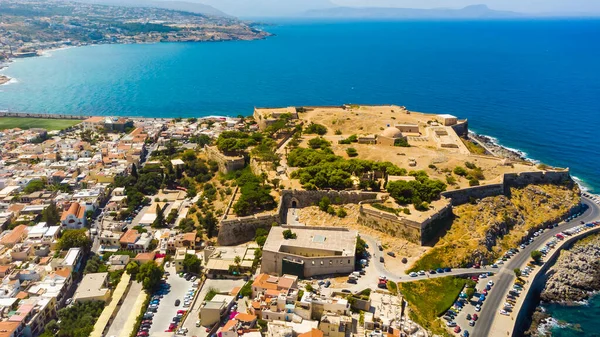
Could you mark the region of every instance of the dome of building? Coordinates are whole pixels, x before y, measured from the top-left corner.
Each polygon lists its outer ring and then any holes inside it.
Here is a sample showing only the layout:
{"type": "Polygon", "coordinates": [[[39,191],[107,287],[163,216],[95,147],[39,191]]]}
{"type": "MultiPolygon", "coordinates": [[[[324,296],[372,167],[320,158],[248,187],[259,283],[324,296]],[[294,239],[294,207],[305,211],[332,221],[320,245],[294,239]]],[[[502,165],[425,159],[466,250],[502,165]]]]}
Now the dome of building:
{"type": "Polygon", "coordinates": [[[383,131],[382,134],[383,137],[392,138],[402,138],[402,133],[398,128],[394,127],[389,127],[383,131]]]}

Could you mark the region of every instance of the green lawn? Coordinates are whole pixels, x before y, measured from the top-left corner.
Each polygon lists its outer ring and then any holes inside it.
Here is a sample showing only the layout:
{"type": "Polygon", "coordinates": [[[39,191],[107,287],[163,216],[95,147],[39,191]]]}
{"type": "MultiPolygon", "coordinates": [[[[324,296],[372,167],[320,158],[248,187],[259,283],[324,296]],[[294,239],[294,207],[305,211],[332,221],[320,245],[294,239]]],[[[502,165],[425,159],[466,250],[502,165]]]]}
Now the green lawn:
{"type": "Polygon", "coordinates": [[[16,128],[26,129],[35,128],[43,128],[49,131],[54,130],[60,130],[83,122],[80,120],[56,119],[32,118],[8,117],[0,117],[0,130],[16,128]]]}
{"type": "Polygon", "coordinates": [[[398,287],[401,293],[408,302],[412,310],[411,317],[412,319],[427,329],[437,334],[445,335],[446,333],[441,321],[437,319],[440,316],[454,303],[467,281],[466,279],[454,277],[444,277],[411,282],[398,283],[398,287]]]}

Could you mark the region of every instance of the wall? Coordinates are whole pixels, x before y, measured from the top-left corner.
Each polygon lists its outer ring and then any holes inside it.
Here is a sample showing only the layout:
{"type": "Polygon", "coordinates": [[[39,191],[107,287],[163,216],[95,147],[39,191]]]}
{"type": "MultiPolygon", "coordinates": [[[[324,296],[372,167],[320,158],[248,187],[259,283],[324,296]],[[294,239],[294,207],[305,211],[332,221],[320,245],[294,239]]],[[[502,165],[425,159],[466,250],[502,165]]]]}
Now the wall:
{"type": "Polygon", "coordinates": [[[261,272],[269,274],[273,274],[282,275],[282,262],[284,258],[298,262],[303,263],[304,271],[303,278],[308,278],[313,276],[322,275],[349,274],[355,270],[355,256],[338,256],[316,257],[298,257],[300,256],[284,253],[264,250],[262,254],[261,265],[261,272]]]}
{"type": "Polygon", "coordinates": [[[366,226],[388,234],[392,236],[396,236],[404,238],[412,242],[422,245],[432,238],[436,233],[437,224],[442,220],[446,218],[451,214],[452,206],[448,204],[430,217],[421,222],[416,222],[394,214],[374,209],[363,207],[361,203],[358,221],[359,223],[366,226]]]}
{"type": "Polygon", "coordinates": [[[468,120],[466,119],[464,120],[459,120],[457,123],[457,124],[451,126],[451,127],[456,133],[458,135],[461,137],[468,137],[468,120]]]}
{"type": "Polygon", "coordinates": [[[255,233],[258,228],[262,228],[269,230],[272,224],[275,223],[279,224],[280,216],[276,212],[275,214],[263,215],[256,215],[225,220],[221,221],[219,229],[218,240],[219,245],[228,246],[235,245],[250,241],[254,239],[255,233]]]}
{"type": "Polygon", "coordinates": [[[503,183],[499,184],[496,184],[480,186],[476,186],[462,189],[443,192],[441,195],[451,200],[452,205],[456,206],[462,204],[469,202],[471,198],[477,199],[481,199],[487,197],[500,195],[504,194],[505,189],[503,183]]]}
{"type": "Polygon", "coordinates": [[[312,206],[318,204],[321,199],[326,196],[329,198],[332,204],[337,204],[358,203],[367,200],[376,199],[378,193],[374,192],[352,191],[344,191],[322,190],[315,191],[295,190],[283,190],[281,193],[281,202],[285,210],[293,206],[295,201],[295,208],[300,208],[312,206]]]}
{"type": "Polygon", "coordinates": [[[237,170],[245,168],[245,158],[242,156],[234,157],[226,156],[220,152],[218,150],[216,147],[205,146],[204,150],[209,160],[213,160],[217,162],[219,167],[219,171],[225,174],[237,170]]]}

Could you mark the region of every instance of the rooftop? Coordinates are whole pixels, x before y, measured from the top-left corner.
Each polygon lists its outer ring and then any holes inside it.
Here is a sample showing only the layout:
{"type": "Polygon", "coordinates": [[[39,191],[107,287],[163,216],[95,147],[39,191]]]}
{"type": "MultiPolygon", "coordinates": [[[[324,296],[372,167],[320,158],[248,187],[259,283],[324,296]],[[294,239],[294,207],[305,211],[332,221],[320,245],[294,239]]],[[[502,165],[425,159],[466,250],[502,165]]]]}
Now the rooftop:
{"type": "Polygon", "coordinates": [[[271,229],[263,249],[264,251],[298,253],[293,250],[300,248],[309,249],[314,252],[321,251],[321,255],[333,255],[350,256],[354,255],[358,232],[354,230],[349,230],[344,228],[330,227],[315,227],[293,226],[276,226],[271,229]],[[285,239],[282,232],[289,229],[296,235],[296,239],[285,239]]]}

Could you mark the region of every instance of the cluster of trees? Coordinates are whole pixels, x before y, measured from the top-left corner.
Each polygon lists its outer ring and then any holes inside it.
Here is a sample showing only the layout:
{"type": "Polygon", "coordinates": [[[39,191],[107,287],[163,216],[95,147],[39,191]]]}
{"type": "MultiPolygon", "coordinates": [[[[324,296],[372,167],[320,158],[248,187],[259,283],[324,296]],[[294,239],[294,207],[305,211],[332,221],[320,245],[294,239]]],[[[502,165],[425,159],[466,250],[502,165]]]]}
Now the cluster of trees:
{"type": "Polygon", "coordinates": [[[46,181],[44,180],[36,180],[38,179],[30,181],[23,190],[24,193],[29,194],[35,192],[44,190],[46,186],[46,181]]]}
{"type": "MultiPolygon", "coordinates": [[[[292,173],[292,178],[298,178],[305,189],[323,189],[327,188],[336,189],[344,189],[353,187],[354,184],[351,178],[353,175],[359,177],[368,172],[375,171],[379,171],[386,175],[405,175],[407,171],[389,162],[376,162],[368,160],[353,159],[347,160],[340,157],[325,154],[321,151],[306,149],[294,149],[288,158],[288,163],[301,165],[308,164],[314,164],[310,166],[306,166],[292,173]],[[289,160],[290,156],[294,159],[291,163],[289,160]]],[[[364,184],[362,187],[371,187],[375,190],[379,190],[379,184],[375,182],[368,186],[364,184]]]]}
{"type": "Polygon", "coordinates": [[[331,215],[336,215],[341,218],[343,218],[347,216],[347,214],[346,210],[342,207],[341,207],[336,210],[331,204],[331,203],[330,199],[326,196],[325,196],[319,201],[318,205],[320,210],[324,212],[326,212],[331,215]]]}
{"type": "Polygon", "coordinates": [[[425,171],[410,171],[409,175],[414,176],[417,180],[409,181],[394,181],[387,184],[387,190],[396,201],[398,203],[403,205],[412,203],[417,210],[425,211],[430,207],[428,203],[439,198],[441,192],[446,190],[446,184],[439,180],[430,179],[425,171]]]}
{"type": "Polygon", "coordinates": [[[359,236],[357,236],[357,241],[355,250],[356,256],[361,257],[366,256],[367,254],[367,244],[364,239],[363,239],[359,236]]]}
{"type": "Polygon", "coordinates": [[[151,293],[155,291],[159,288],[161,281],[162,276],[164,272],[163,268],[157,265],[154,261],[150,261],[145,263],[140,266],[137,261],[131,261],[126,267],[126,272],[133,277],[136,281],[141,282],[144,289],[151,293]]]}
{"type": "Polygon", "coordinates": [[[104,263],[98,255],[92,254],[88,260],[84,269],[84,274],[106,272],[108,271],[108,267],[104,263]]]}
{"type": "Polygon", "coordinates": [[[246,150],[248,147],[258,145],[262,140],[264,136],[260,133],[247,133],[239,131],[226,131],[220,134],[216,142],[217,147],[221,152],[226,153],[240,153],[246,150]]]}
{"type": "Polygon", "coordinates": [[[465,177],[469,182],[469,186],[479,186],[479,181],[485,179],[482,169],[478,167],[473,163],[469,162],[465,162],[466,169],[460,166],[454,167],[453,173],[459,176],[465,177]]]}
{"type": "Polygon", "coordinates": [[[49,205],[42,211],[42,221],[46,222],[49,226],[53,226],[59,223],[61,217],[60,212],[55,202],[51,201],[49,205]]]}
{"type": "Polygon", "coordinates": [[[327,128],[323,125],[316,123],[312,122],[305,128],[304,133],[307,134],[312,134],[325,135],[327,132],[327,128]]]}
{"type": "Polygon", "coordinates": [[[323,138],[321,137],[317,137],[310,139],[308,142],[309,147],[312,149],[328,149],[331,147],[331,143],[323,138]]]}
{"type": "Polygon", "coordinates": [[[295,167],[304,167],[313,166],[323,162],[333,162],[341,159],[341,157],[334,155],[331,150],[317,150],[305,148],[296,148],[289,153],[287,157],[288,165],[295,167]]]}
{"type": "Polygon", "coordinates": [[[213,212],[211,211],[206,211],[204,215],[203,216],[200,212],[196,213],[197,218],[200,225],[205,231],[208,237],[208,238],[212,238],[215,234],[218,221],[213,212]]]}
{"type": "Polygon", "coordinates": [[[265,243],[269,233],[270,232],[263,228],[257,228],[255,232],[255,238],[254,238],[257,244],[261,247],[263,247],[265,243]]]}
{"type": "Polygon", "coordinates": [[[201,264],[201,262],[199,258],[195,255],[191,254],[186,254],[184,258],[183,265],[183,269],[185,272],[189,272],[197,274],[200,272],[201,264]]]}
{"type": "Polygon", "coordinates": [[[238,200],[233,207],[234,212],[239,216],[246,216],[261,211],[266,211],[274,209],[276,205],[274,198],[270,193],[271,189],[271,186],[265,183],[265,177],[259,177],[253,174],[249,169],[245,169],[236,180],[237,185],[239,186],[240,196],[238,200]]]}
{"type": "Polygon", "coordinates": [[[50,321],[45,327],[44,332],[40,337],[86,337],[91,334],[95,323],[102,312],[104,308],[104,302],[98,301],[91,301],[82,303],[77,302],[72,305],[58,311],[58,322],[54,320],[50,321]]]}
{"type": "Polygon", "coordinates": [[[441,193],[446,190],[446,184],[439,180],[435,179],[429,179],[429,177],[425,171],[410,171],[409,175],[414,176],[416,180],[410,181],[392,181],[387,184],[387,190],[397,203],[404,205],[412,203],[417,210],[424,211],[428,209],[430,202],[439,198],[441,193]]]}
{"type": "Polygon", "coordinates": [[[354,157],[358,156],[358,153],[356,149],[351,147],[351,148],[346,149],[346,152],[349,157],[354,157]]]}
{"type": "Polygon", "coordinates": [[[92,243],[91,239],[87,236],[87,229],[83,228],[84,229],[70,229],[63,231],[62,235],[58,241],[58,247],[62,250],[66,250],[77,247],[82,248],[86,250],[90,248],[92,243]]]}
{"type": "MultiPolygon", "coordinates": [[[[186,177],[193,178],[193,180],[198,183],[203,183],[207,182],[213,178],[217,170],[218,172],[218,164],[215,162],[207,162],[197,157],[195,150],[186,150],[183,154],[181,158],[184,163],[183,172],[176,172],[177,179],[181,179],[184,173],[186,177]]],[[[189,184],[189,186],[185,186],[184,182],[180,182],[181,185],[189,189],[194,184],[189,184]]]]}

